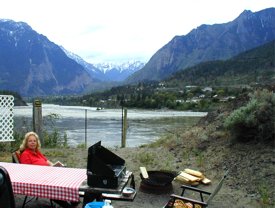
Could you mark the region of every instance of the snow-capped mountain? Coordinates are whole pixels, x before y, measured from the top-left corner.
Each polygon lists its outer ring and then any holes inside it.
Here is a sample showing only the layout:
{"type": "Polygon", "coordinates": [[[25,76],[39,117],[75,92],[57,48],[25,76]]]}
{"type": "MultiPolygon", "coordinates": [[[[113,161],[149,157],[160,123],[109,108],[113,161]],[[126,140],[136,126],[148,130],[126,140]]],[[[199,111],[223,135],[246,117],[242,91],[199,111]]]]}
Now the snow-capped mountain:
{"type": "Polygon", "coordinates": [[[94,65],[87,62],[82,58],[76,54],[72,53],[72,52],[67,50],[62,46],[59,47],[65,52],[67,56],[75,61],[79,64],[84,67],[85,70],[89,73],[92,78],[96,80],[101,80],[102,82],[105,78],[104,77],[104,73],[99,69],[94,66],[94,65]]]}
{"type": "Polygon", "coordinates": [[[119,64],[107,63],[92,64],[87,62],[79,56],[65,49],[64,47],[60,46],[69,58],[73,59],[74,60],[79,64],[83,66],[93,79],[96,79],[102,81],[112,81],[119,82],[123,81],[131,75],[142,68],[145,64],[145,63],[139,61],[135,61],[135,60],[119,64]]]}
{"type": "Polygon", "coordinates": [[[106,80],[113,81],[123,81],[131,75],[142,68],[143,66],[144,68],[145,63],[138,61],[133,60],[135,61],[130,61],[123,63],[120,64],[106,63],[95,64],[95,67],[99,69],[104,73],[106,80]]]}

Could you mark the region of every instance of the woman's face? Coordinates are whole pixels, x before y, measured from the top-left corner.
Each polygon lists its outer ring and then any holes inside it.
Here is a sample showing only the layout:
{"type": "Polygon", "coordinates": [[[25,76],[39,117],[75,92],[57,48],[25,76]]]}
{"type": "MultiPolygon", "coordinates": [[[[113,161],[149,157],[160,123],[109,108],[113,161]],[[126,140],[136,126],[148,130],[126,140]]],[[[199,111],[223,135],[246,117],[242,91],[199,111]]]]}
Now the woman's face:
{"type": "Polygon", "coordinates": [[[37,144],[37,140],[35,136],[34,135],[30,135],[27,142],[27,147],[32,150],[36,150],[37,144]]]}

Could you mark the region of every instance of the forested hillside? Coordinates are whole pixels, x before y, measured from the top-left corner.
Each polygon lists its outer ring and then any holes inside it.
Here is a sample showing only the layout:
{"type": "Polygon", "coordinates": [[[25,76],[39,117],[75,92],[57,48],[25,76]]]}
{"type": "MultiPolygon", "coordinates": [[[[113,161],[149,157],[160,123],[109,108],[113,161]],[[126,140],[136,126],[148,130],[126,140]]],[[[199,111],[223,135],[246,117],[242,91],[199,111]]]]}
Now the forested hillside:
{"type": "Polygon", "coordinates": [[[274,25],[275,19],[275,8],[269,8],[254,13],[248,10],[243,11],[237,18],[227,23],[210,25],[204,24],[194,29],[188,34],[181,36],[176,36],[168,43],[157,51],[143,68],[128,78],[128,83],[134,83],[145,80],[162,80],[179,70],[194,66],[197,64],[208,61],[221,60],[225,60],[231,58],[236,55],[274,40],[275,36],[275,29],[274,25]]]}
{"type": "Polygon", "coordinates": [[[169,85],[177,86],[182,85],[200,85],[223,86],[245,85],[262,84],[270,84],[275,83],[275,67],[274,63],[275,57],[275,41],[273,41],[264,45],[240,54],[235,57],[225,61],[214,61],[206,62],[184,70],[178,72],[171,76],[166,82],[169,85]]]}

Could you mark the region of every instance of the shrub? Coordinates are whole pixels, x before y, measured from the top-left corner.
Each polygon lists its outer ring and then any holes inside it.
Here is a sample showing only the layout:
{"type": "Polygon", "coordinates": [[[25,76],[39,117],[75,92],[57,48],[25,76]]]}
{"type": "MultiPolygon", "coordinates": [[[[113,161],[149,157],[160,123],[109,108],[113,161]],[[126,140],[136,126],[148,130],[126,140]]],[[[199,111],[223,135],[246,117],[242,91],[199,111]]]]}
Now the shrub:
{"type": "Polygon", "coordinates": [[[68,147],[68,140],[67,135],[68,134],[64,133],[63,137],[57,129],[55,129],[51,132],[47,131],[43,131],[44,145],[46,147],[48,147],[53,148],[62,146],[63,147],[68,147]]]}
{"type": "Polygon", "coordinates": [[[139,160],[142,165],[147,166],[151,165],[153,162],[155,158],[154,154],[149,152],[143,152],[143,153],[139,155],[139,160]]]}
{"type": "Polygon", "coordinates": [[[231,113],[225,120],[224,125],[227,130],[229,130],[234,139],[241,141],[248,141],[252,140],[263,141],[272,140],[274,137],[274,115],[275,98],[274,93],[270,92],[266,90],[256,91],[252,96],[251,94],[251,99],[247,105],[243,106],[236,110],[231,113]]]}

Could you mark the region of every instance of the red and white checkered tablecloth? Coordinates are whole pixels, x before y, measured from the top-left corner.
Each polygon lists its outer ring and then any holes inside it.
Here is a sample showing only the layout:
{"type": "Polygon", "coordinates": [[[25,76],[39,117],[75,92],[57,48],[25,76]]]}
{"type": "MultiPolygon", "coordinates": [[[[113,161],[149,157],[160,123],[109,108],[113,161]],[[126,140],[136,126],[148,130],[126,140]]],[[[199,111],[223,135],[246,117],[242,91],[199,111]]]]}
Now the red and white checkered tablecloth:
{"type": "Polygon", "coordinates": [[[30,196],[35,196],[43,198],[55,199],[67,201],[79,201],[79,188],[83,181],[87,179],[86,169],[82,169],[61,167],[42,166],[36,165],[31,165],[11,163],[6,163],[0,162],[0,166],[3,166],[8,172],[11,179],[14,194],[20,194],[30,196]]]}

